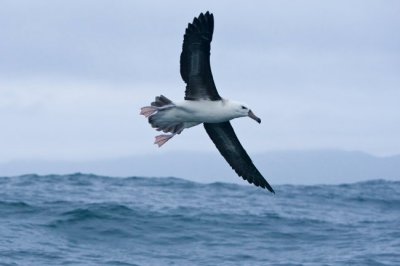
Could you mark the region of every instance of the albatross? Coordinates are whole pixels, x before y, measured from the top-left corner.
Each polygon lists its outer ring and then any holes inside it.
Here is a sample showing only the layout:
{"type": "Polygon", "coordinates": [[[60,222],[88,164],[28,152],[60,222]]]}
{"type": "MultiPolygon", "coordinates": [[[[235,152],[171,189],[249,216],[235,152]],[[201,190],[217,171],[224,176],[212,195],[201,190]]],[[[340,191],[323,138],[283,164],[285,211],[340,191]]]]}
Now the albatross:
{"type": "Polygon", "coordinates": [[[255,166],[247,153],[239,141],[229,121],[235,118],[244,117],[249,117],[261,124],[261,119],[254,114],[251,109],[244,104],[221,97],[216,88],[213,78],[210,65],[210,46],[212,39],[214,27],[214,16],[207,11],[194,18],[192,23],[188,24],[185,32],[180,60],[180,74],[186,85],[184,101],[174,102],[162,95],[155,97],[155,101],[148,106],[142,107],[140,114],[145,116],[152,127],[167,134],[162,134],[155,137],[155,143],[160,147],[177,134],[181,134],[185,129],[203,124],[207,133],[221,154],[239,176],[256,186],[266,188],[271,192],[276,193],[255,166]]]}

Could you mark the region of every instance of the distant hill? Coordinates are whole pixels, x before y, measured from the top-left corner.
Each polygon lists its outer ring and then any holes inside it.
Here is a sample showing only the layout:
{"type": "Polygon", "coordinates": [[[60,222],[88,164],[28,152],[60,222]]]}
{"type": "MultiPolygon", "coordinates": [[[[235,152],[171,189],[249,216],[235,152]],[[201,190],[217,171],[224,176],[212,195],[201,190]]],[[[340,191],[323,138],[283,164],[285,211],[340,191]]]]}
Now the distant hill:
{"type": "MultiPolygon", "coordinates": [[[[50,161],[18,161],[0,164],[0,176],[12,176],[30,173],[41,174],[63,174],[79,172],[111,176],[137,176],[160,177],[173,176],[201,182],[212,182],[217,181],[239,183],[243,182],[231,169],[230,167],[218,153],[172,152],[170,153],[155,153],[151,155],[140,155],[114,159],[82,162],[50,161]]],[[[353,182],[374,179],[400,180],[400,155],[387,157],[377,157],[361,152],[356,152],[324,150],[320,151],[287,151],[271,152],[260,154],[251,154],[255,164],[271,184],[332,184],[353,182]]]]}

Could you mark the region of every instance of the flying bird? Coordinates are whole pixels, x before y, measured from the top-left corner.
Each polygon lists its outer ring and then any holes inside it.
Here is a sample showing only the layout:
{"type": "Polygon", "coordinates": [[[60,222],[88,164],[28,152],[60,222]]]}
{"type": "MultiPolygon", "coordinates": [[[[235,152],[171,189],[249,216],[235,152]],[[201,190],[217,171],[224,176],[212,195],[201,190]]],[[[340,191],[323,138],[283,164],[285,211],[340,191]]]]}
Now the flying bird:
{"type": "Polygon", "coordinates": [[[145,116],[152,127],[167,134],[162,134],[155,137],[155,143],[160,147],[177,134],[182,133],[184,129],[203,124],[207,133],[221,154],[238,175],[249,182],[275,193],[273,189],[260,173],[239,141],[229,121],[234,118],[249,117],[261,124],[261,119],[255,115],[249,107],[238,102],[223,98],[218,94],[213,78],[210,65],[210,46],[212,39],[214,27],[214,18],[212,13],[201,14],[188,25],[185,32],[180,60],[180,73],[186,85],[184,101],[174,102],[162,95],[156,97],[154,102],[147,106],[141,108],[140,114],[145,116]]]}

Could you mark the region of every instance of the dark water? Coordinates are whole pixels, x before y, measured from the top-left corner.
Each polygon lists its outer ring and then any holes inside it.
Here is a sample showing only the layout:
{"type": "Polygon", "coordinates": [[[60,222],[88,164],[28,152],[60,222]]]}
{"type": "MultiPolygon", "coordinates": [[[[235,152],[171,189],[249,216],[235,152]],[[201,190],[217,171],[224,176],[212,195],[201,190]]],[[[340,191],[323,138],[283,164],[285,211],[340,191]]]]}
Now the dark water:
{"type": "Polygon", "coordinates": [[[217,183],[204,185],[174,178],[115,178],[76,174],[67,176],[40,176],[0,177],[0,265],[400,265],[400,183],[380,180],[345,185],[323,186],[275,186],[276,196],[249,185],[245,186],[217,183]]]}

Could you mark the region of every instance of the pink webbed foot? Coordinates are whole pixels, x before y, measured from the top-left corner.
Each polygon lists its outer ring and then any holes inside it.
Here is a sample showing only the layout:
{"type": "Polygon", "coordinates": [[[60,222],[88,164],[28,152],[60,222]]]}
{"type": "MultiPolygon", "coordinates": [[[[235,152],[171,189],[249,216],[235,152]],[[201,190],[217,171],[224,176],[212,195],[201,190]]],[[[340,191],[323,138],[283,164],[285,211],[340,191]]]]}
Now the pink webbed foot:
{"type": "Polygon", "coordinates": [[[142,107],[141,110],[140,115],[144,115],[147,118],[152,115],[158,110],[157,107],[151,106],[145,106],[147,107],[142,107]]]}
{"type": "Polygon", "coordinates": [[[168,134],[161,134],[163,135],[159,135],[155,137],[155,141],[154,144],[157,144],[159,148],[160,147],[164,144],[176,134],[172,134],[166,135],[168,134]]]}

